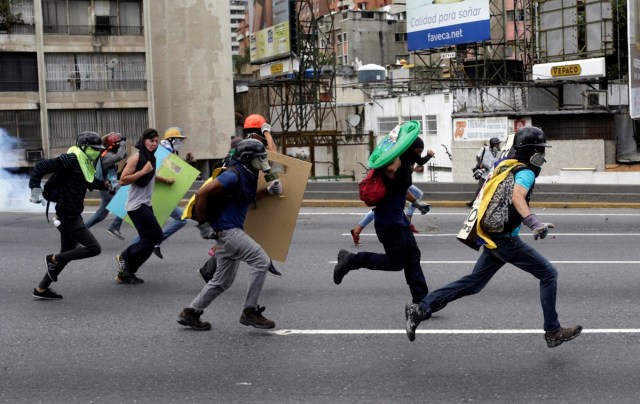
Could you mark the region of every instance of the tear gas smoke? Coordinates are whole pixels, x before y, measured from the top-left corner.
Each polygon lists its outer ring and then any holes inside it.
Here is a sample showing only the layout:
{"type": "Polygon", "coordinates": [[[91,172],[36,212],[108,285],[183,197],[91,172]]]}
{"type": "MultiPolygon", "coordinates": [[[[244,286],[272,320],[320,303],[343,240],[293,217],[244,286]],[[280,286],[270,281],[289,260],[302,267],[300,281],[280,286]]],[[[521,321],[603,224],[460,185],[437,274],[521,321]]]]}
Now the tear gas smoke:
{"type": "Polygon", "coordinates": [[[29,203],[30,194],[30,190],[28,186],[29,178],[27,175],[19,174],[15,174],[6,169],[9,167],[17,167],[24,157],[17,148],[19,148],[20,144],[19,140],[10,136],[5,129],[0,128],[0,211],[4,212],[15,211],[44,212],[44,206],[37,204],[29,203]]]}

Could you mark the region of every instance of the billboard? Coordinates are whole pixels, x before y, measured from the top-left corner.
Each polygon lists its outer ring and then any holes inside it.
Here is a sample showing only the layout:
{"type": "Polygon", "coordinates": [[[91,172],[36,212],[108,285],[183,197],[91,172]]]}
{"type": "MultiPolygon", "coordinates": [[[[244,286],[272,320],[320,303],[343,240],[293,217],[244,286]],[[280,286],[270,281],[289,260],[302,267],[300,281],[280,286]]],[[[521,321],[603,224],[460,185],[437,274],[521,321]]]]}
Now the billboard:
{"type": "Polygon", "coordinates": [[[291,0],[248,0],[249,35],[250,49],[250,59],[251,63],[255,64],[288,57],[291,52],[291,27],[290,22],[291,4],[291,0]]]}
{"type": "Polygon", "coordinates": [[[503,117],[491,117],[469,118],[457,118],[453,119],[454,137],[454,141],[484,140],[488,140],[493,137],[498,137],[502,142],[506,140],[509,133],[509,119],[505,116],[503,117]]]}
{"type": "Polygon", "coordinates": [[[628,1],[628,20],[627,18],[629,53],[629,108],[631,119],[640,119],[640,5],[635,1],[628,1]]]}
{"type": "Polygon", "coordinates": [[[407,2],[407,42],[409,51],[415,51],[490,40],[490,0],[415,0],[407,2]]]}

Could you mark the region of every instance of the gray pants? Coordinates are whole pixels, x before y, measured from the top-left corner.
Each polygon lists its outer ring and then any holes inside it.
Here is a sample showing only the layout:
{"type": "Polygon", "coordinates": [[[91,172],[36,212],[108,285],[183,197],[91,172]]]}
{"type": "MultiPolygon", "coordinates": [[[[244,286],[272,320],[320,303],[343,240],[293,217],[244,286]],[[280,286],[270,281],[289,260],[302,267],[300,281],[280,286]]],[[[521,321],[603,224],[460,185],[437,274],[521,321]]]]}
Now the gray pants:
{"type": "Polygon", "coordinates": [[[213,277],[204,287],[191,304],[190,307],[196,310],[204,310],[220,295],[233,284],[241,261],[246,263],[251,267],[250,282],[245,301],[244,308],[257,308],[260,293],[266,277],[266,273],[270,263],[270,259],[262,247],[240,229],[230,229],[219,232],[216,249],[217,269],[213,277]]]}

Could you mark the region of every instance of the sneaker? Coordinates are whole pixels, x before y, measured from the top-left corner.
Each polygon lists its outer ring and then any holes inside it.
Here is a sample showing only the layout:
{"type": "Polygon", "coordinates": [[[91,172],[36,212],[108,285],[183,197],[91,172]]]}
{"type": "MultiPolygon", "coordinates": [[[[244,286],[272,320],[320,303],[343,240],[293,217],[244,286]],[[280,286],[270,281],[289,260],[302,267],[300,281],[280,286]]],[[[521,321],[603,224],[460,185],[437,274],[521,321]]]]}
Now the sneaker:
{"type": "Polygon", "coordinates": [[[210,330],[211,328],[211,323],[201,321],[200,318],[202,311],[198,312],[192,308],[185,308],[179,315],[177,322],[181,325],[190,327],[195,330],[201,331],[210,330]]]}
{"type": "Polygon", "coordinates": [[[161,252],[160,246],[158,245],[159,246],[155,246],[153,250],[153,254],[157,256],[158,258],[163,259],[163,256],[161,252]]]}
{"type": "Polygon", "coordinates": [[[359,246],[360,244],[360,235],[355,233],[355,229],[351,229],[350,232],[353,242],[355,246],[359,246]]]}
{"type": "Polygon", "coordinates": [[[561,328],[557,330],[553,331],[549,331],[545,333],[545,339],[549,348],[557,347],[561,344],[566,341],[570,341],[574,339],[579,336],[582,330],[582,326],[577,325],[571,327],[565,328],[561,328]]]}
{"type": "Polygon", "coordinates": [[[415,228],[413,224],[410,223],[409,226],[410,231],[414,233],[419,233],[419,231],[415,228]]]}
{"type": "Polygon", "coordinates": [[[139,278],[135,275],[126,276],[124,275],[119,274],[115,276],[115,282],[118,284],[140,284],[145,282],[142,278],[139,278]]]}
{"type": "Polygon", "coordinates": [[[262,329],[270,329],[275,328],[275,322],[266,318],[261,314],[265,309],[265,307],[256,306],[258,308],[245,308],[240,318],[239,322],[244,325],[262,329]]]}
{"type": "Polygon", "coordinates": [[[48,276],[53,282],[57,282],[57,267],[55,263],[54,263],[52,259],[53,255],[48,255],[46,256],[45,257],[45,263],[47,270],[47,274],[48,276]]]}
{"type": "Polygon", "coordinates": [[[118,276],[121,278],[128,278],[129,276],[128,265],[125,259],[120,256],[122,255],[117,255],[115,259],[118,265],[118,276]]]}
{"type": "Polygon", "coordinates": [[[37,299],[46,300],[59,300],[63,298],[63,296],[59,294],[52,289],[48,288],[45,291],[41,292],[39,292],[36,287],[33,291],[32,296],[37,299]]]}
{"type": "Polygon", "coordinates": [[[278,271],[275,267],[271,261],[269,268],[268,269],[268,273],[273,276],[278,277],[278,278],[282,276],[281,272],[278,271]]]}
{"type": "Polygon", "coordinates": [[[411,342],[415,340],[415,332],[417,327],[420,323],[426,316],[424,309],[418,304],[413,304],[409,305],[405,305],[405,319],[406,317],[405,328],[408,338],[411,342]]]}
{"type": "Polygon", "coordinates": [[[108,233],[117,238],[121,240],[125,240],[125,239],[121,234],[119,230],[115,229],[108,228],[107,231],[108,233]]]}
{"type": "Polygon", "coordinates": [[[337,263],[334,268],[333,278],[336,285],[341,284],[343,278],[352,268],[349,267],[348,260],[351,254],[348,250],[341,249],[338,254],[337,259],[337,263]]]}

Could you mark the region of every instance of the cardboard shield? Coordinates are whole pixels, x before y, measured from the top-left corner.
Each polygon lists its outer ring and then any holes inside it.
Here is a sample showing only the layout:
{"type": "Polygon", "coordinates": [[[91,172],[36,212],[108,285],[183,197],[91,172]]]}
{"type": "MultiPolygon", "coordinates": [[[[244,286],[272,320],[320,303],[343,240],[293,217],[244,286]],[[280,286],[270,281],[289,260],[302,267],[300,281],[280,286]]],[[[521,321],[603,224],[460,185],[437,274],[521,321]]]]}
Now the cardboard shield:
{"type": "MultiPolygon", "coordinates": [[[[250,208],[244,226],[245,232],[264,248],[270,258],[276,261],[285,262],[287,257],[311,168],[311,163],[273,152],[268,152],[270,163],[273,171],[277,172],[283,187],[283,193],[281,197],[269,196],[259,199],[254,206],[250,208]]],[[[264,176],[260,175],[258,188],[264,187],[266,183],[264,176]]]]}

